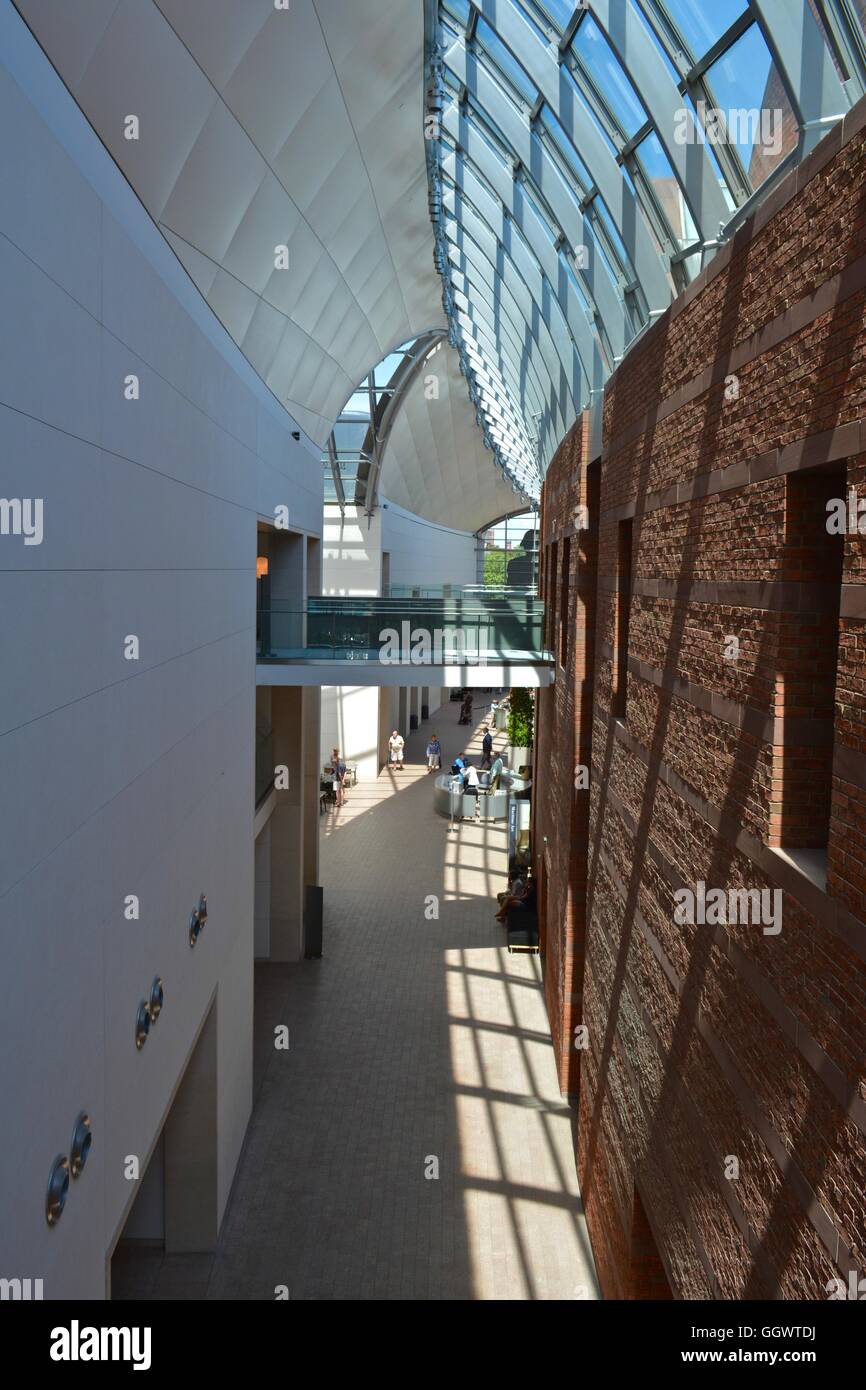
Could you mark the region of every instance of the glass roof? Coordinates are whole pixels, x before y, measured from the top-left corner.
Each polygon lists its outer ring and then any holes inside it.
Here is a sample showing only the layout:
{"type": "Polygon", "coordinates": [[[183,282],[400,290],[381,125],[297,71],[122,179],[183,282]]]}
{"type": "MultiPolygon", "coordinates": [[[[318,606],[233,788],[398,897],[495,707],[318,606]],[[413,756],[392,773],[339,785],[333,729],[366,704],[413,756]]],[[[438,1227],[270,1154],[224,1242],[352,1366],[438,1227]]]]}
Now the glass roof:
{"type": "Polygon", "coordinates": [[[386,421],[401,392],[412,378],[416,364],[423,361],[428,350],[442,335],[426,334],[393,350],[368,375],[352,394],[336,422],[323,455],[325,501],[364,505],[368,496],[374,497],[386,421]]]}
{"type": "MultiPolygon", "coordinates": [[[[370,507],[376,502],[380,468],[390,428],[402,397],[416,375],[441,347],[445,335],[432,330],[396,348],[377,365],[351,395],[335,424],[322,457],[326,502],[370,507]]],[[[476,409],[476,418],[497,463],[512,482],[524,480],[528,486],[537,473],[535,447],[526,432],[520,412],[511,404],[511,397],[496,361],[481,354],[474,342],[466,347],[466,375],[469,396],[476,409]]]]}
{"type": "Polygon", "coordinates": [[[758,199],[839,120],[866,89],[865,0],[547,0],[428,0],[428,111],[434,115],[433,138],[427,140],[430,201],[449,330],[487,438],[507,474],[535,496],[549,458],[577,413],[591,402],[634,339],[694,277],[758,199]]]}

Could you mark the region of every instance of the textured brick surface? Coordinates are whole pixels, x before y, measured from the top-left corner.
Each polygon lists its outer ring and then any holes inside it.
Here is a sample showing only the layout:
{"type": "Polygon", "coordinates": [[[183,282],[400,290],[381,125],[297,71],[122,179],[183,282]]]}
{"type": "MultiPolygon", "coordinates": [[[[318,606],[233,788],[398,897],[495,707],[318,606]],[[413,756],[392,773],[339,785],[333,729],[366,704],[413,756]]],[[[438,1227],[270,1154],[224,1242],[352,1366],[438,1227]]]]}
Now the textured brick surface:
{"type": "MultiPolygon", "coordinates": [[[[866,1266],[866,616],[855,591],[866,582],[863,536],[846,536],[834,549],[825,529],[826,501],[851,486],[866,496],[861,419],[866,411],[866,134],[840,148],[774,216],[739,234],[717,273],[649,331],[616,372],[606,392],[599,500],[591,518],[589,571],[570,574],[570,648],[582,654],[540,698],[539,744],[548,753],[535,807],[535,848],[545,887],[544,986],[563,1089],[579,1090],[578,1165],[590,1234],[605,1297],[824,1298],[828,1279],[866,1266]],[[760,923],[678,924],[673,894],[700,881],[724,889],[782,889],[782,932],[764,935],[760,923]],[[626,699],[616,705],[623,516],[633,518],[626,699]],[[565,761],[580,749],[593,766],[586,820],[565,761]],[[571,1035],[579,1022],[588,1028],[589,1048],[576,1054],[571,1035]],[[739,638],[737,658],[726,657],[725,638],[739,638]],[[824,840],[826,890],[817,854],[824,840]],[[740,391],[725,391],[734,370],[740,391]]],[[[545,481],[542,513],[544,574],[553,630],[560,624],[563,540],[592,473],[582,420],[562,444],[545,481]]]]}

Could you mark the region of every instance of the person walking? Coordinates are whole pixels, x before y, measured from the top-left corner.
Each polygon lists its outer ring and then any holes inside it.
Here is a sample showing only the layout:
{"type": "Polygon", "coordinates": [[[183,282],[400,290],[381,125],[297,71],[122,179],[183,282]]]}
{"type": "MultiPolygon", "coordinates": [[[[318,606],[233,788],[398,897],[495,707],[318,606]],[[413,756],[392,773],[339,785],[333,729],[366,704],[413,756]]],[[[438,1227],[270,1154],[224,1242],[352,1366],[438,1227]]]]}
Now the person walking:
{"type": "Polygon", "coordinates": [[[436,733],[434,733],[429,741],[426,749],[428,768],[428,774],[431,772],[441,768],[441,744],[436,733]]]}
{"type": "Polygon", "coordinates": [[[501,784],[501,778],[503,770],[503,761],[500,755],[497,755],[490,768],[490,773],[489,788],[490,792],[494,792],[498,790],[501,784]]]}
{"type": "Polygon", "coordinates": [[[489,770],[491,765],[493,753],[493,737],[488,726],[484,725],[483,730],[481,768],[484,770],[489,770]]]}
{"type": "Polygon", "coordinates": [[[389,749],[391,766],[396,770],[401,770],[403,767],[404,743],[402,735],[395,729],[392,733],[389,740],[389,749]]]}
{"type": "Polygon", "coordinates": [[[335,747],[332,751],[330,766],[332,782],[337,808],[341,807],[345,800],[345,781],[347,770],[346,764],[341,760],[339,749],[335,747]]]}

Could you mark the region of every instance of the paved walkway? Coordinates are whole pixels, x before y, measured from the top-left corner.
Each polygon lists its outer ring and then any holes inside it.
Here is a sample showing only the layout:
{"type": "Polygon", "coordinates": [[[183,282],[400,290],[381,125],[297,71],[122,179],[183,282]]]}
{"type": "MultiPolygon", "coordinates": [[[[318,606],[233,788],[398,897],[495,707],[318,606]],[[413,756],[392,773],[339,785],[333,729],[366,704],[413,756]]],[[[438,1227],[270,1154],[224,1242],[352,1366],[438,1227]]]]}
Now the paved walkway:
{"type": "MultiPolygon", "coordinates": [[[[217,1253],[206,1257],[135,1256],[135,1297],[273,1299],[276,1285],[286,1285],[291,1299],[573,1299],[599,1296],[574,1171],[571,1112],[559,1095],[536,957],[507,955],[503,929],[494,921],[495,895],[505,884],[505,827],[464,822],[454,833],[434,811],[422,752],[432,728],[439,730],[446,762],[466,743],[453,703],[407,741],[407,768],[351,790],[346,805],[323,820],[322,879],[325,886],[324,957],[321,961],[256,967],[256,1104],[217,1253]],[[279,1022],[290,1028],[291,1050],[275,1052],[272,1031],[279,1022]]],[[[470,745],[480,756],[480,731],[470,745]]]]}

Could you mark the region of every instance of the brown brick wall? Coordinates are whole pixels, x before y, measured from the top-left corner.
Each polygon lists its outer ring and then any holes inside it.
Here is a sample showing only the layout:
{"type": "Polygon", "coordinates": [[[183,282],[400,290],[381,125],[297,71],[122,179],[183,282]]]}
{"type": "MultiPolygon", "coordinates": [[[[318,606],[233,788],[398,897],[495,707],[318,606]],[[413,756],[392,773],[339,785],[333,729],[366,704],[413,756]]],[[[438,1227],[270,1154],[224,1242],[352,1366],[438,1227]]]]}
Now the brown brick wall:
{"type": "Polygon", "coordinates": [[[580,1053],[574,1046],[574,1028],[582,1019],[583,950],[586,896],[586,860],[580,849],[589,832],[589,791],[576,788],[576,766],[590,764],[590,751],[596,557],[594,531],[580,529],[580,506],[588,506],[592,484],[588,467],[586,432],[583,427],[570,433],[547,476],[545,512],[542,521],[542,591],[547,598],[548,643],[557,660],[557,681],[553,687],[539,691],[537,760],[539,793],[534,802],[533,842],[540,846],[544,892],[542,955],[548,1011],[556,1043],[562,1092],[577,1094],[580,1053]],[[562,665],[564,631],[568,633],[566,667],[562,665]],[[568,583],[563,587],[563,564],[568,556],[568,583]]]}
{"type": "Polygon", "coordinates": [[[622,363],[606,389],[602,463],[590,468],[585,419],[563,441],[544,483],[542,527],[552,638],[559,653],[563,540],[571,534],[569,664],[539,697],[540,778],[534,811],[534,846],[546,887],[543,929],[545,988],[563,1091],[579,1092],[577,1158],[585,1210],[604,1294],[609,1297],[824,1299],[827,1280],[866,1265],[866,538],[827,536],[826,502],[852,488],[866,495],[866,108],[863,104],[778,189],[622,363]],[[678,922],[675,893],[700,881],[712,889],[781,892],[781,932],[765,933],[760,922],[678,922]],[[632,557],[624,718],[614,717],[618,587],[624,520],[632,520],[632,557]],[[571,518],[597,475],[590,529],[576,545],[571,518]],[[590,794],[573,789],[576,762],[592,763],[590,794]],[[588,1051],[573,1048],[576,1025],[588,1028],[588,1051]],[[730,635],[740,642],[733,659],[724,648],[730,635]]]}

